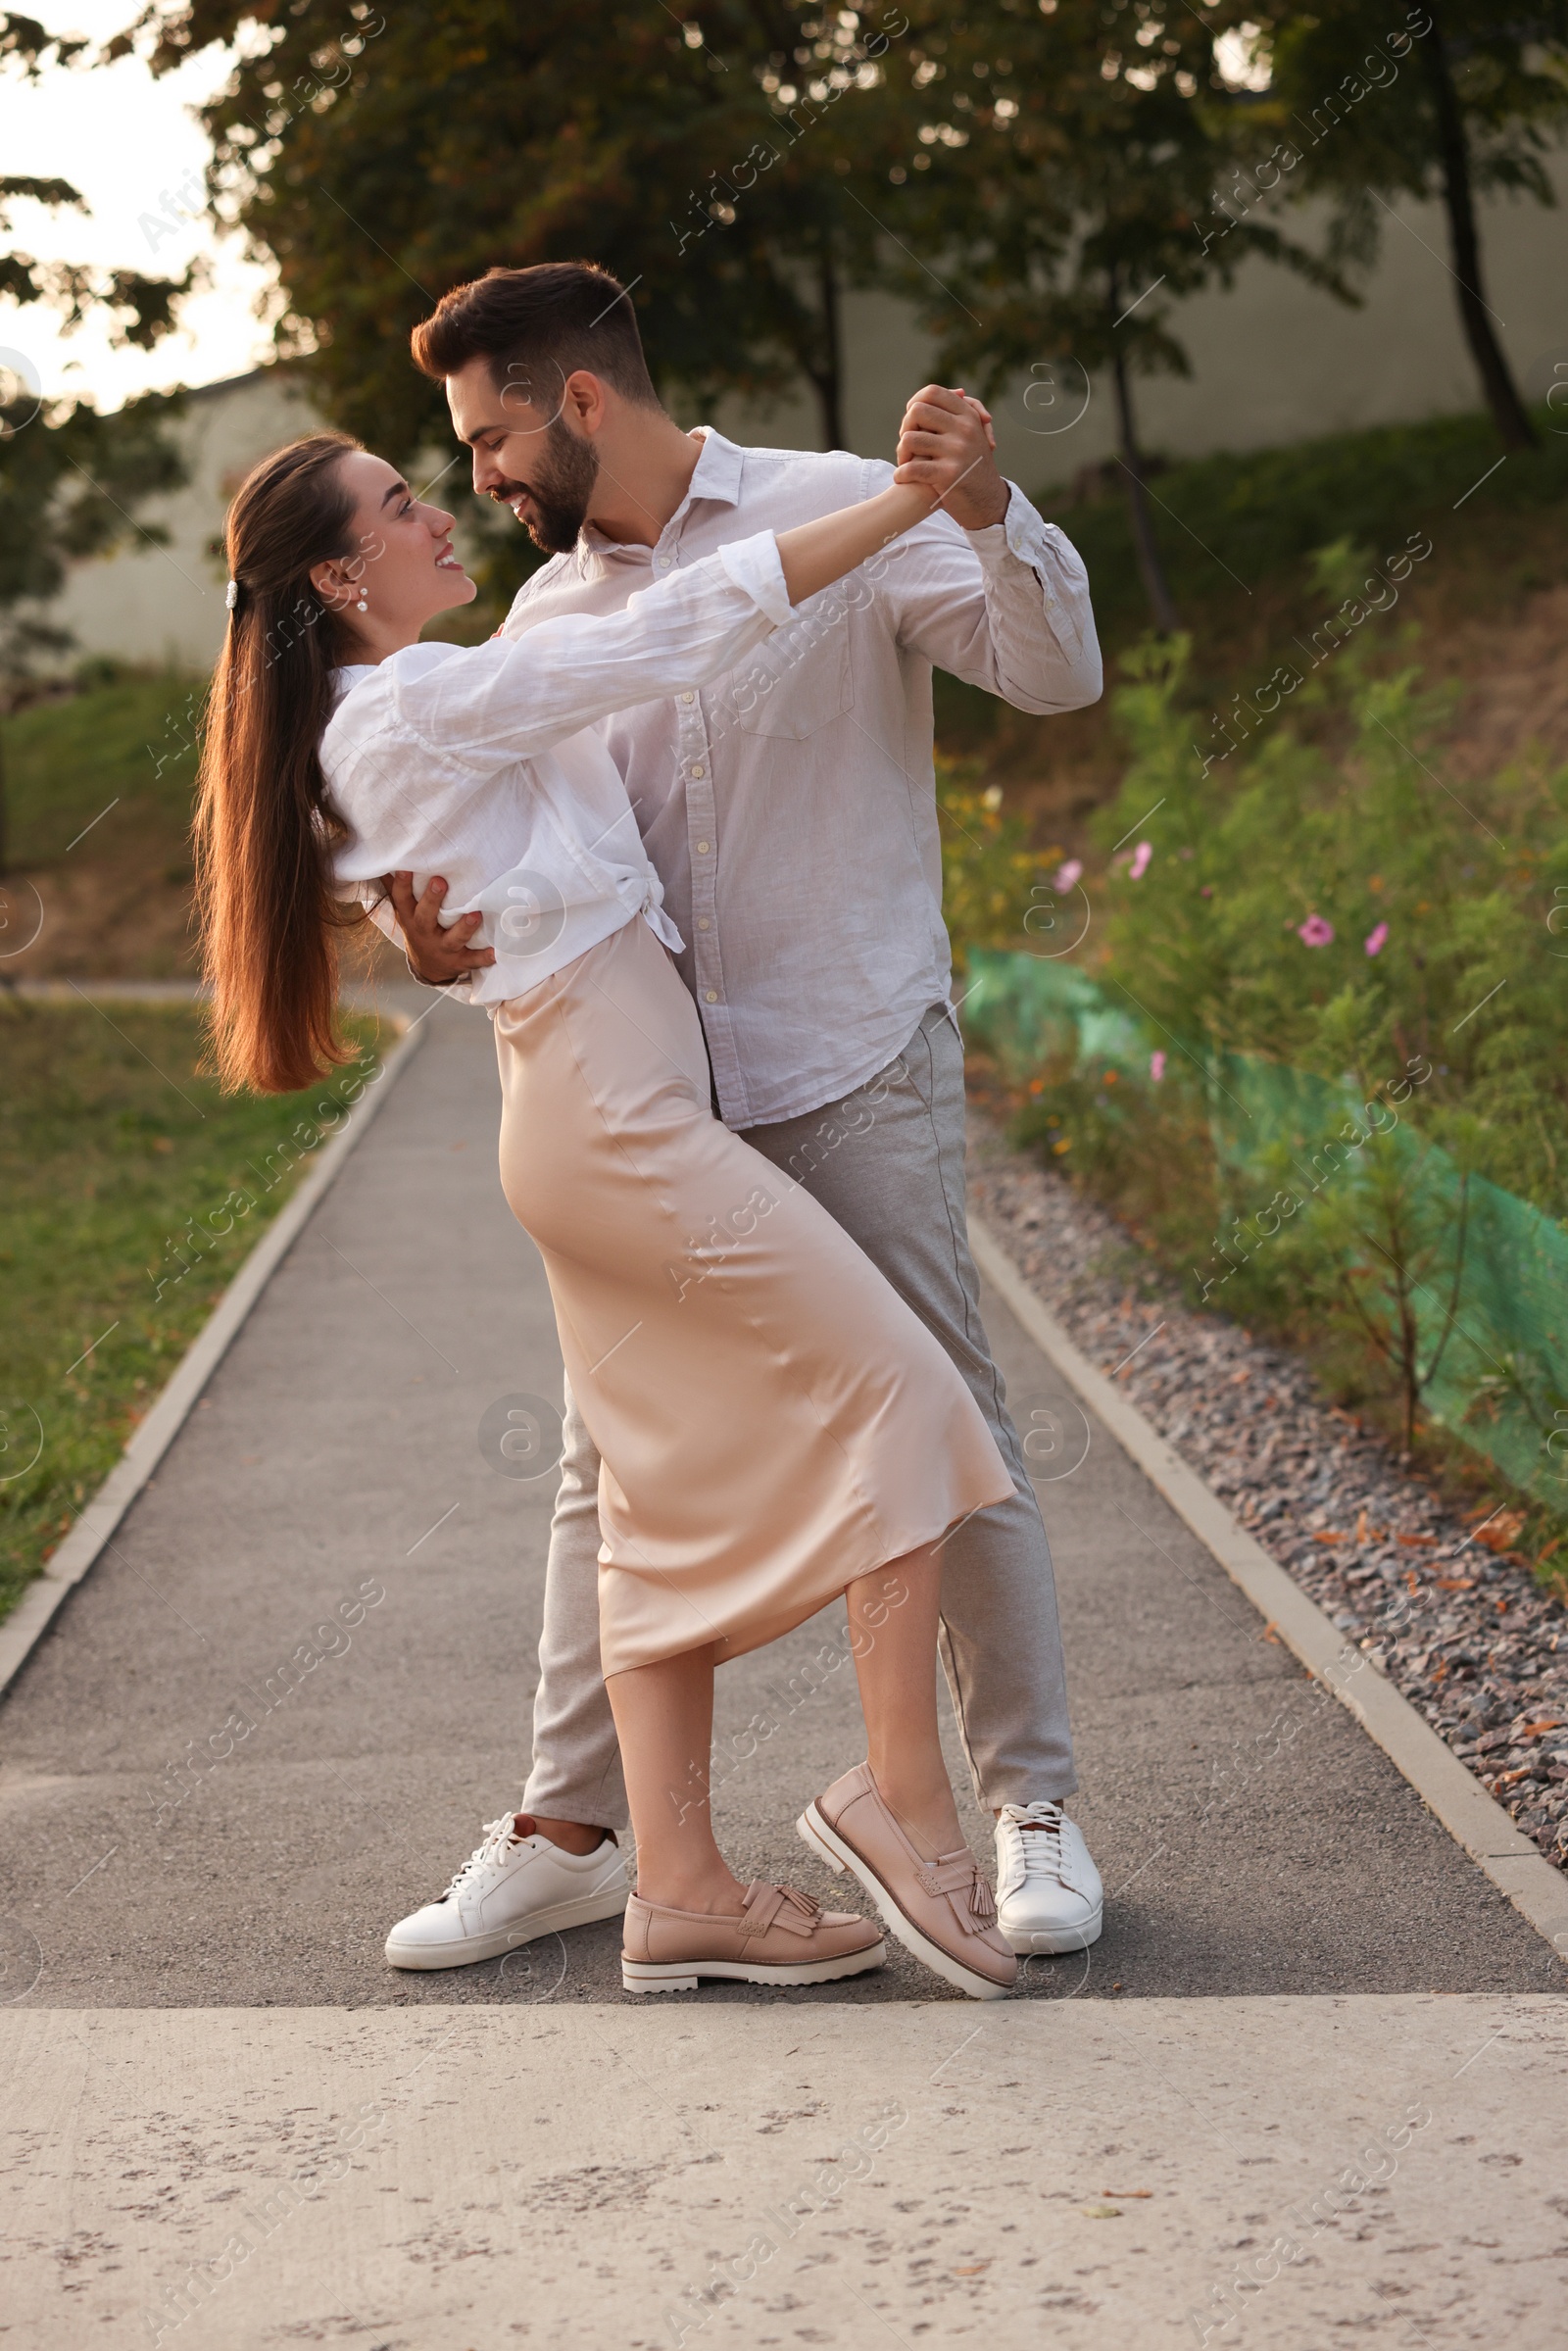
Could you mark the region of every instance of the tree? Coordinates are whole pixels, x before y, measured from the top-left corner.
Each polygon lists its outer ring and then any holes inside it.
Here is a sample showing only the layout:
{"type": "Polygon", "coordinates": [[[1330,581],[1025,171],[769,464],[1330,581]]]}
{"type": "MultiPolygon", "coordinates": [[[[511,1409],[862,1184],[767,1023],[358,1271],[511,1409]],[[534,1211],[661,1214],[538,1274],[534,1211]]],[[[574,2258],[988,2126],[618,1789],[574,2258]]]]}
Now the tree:
{"type": "MultiPolygon", "coordinates": [[[[14,379],[0,396],[0,712],[41,654],[64,652],[72,639],[33,610],[60,592],[71,561],[106,553],[134,532],[156,544],[168,534],[135,521],[136,508],[151,494],[179,486],[185,477],[184,464],[167,429],[179,407],[177,395],[147,395],[105,416],[86,403],[42,403],[31,388],[14,379]]],[[[4,762],[0,754],[0,880],[10,870],[4,762]]]]}
{"type": "Polygon", "coordinates": [[[85,404],[47,406],[26,391],[0,405],[0,679],[24,674],[31,653],[68,644],[64,633],[19,609],[45,603],[60,591],[69,562],[104,553],[135,529],[131,512],[148,496],[179,486],[185,470],[167,429],[178,396],[148,395],[106,416],[85,404]]]}
{"type": "Polygon", "coordinates": [[[826,443],[843,443],[839,305],[846,286],[871,281],[879,267],[877,222],[845,198],[844,120],[873,106],[884,79],[879,60],[906,21],[896,10],[817,12],[808,0],[716,0],[699,25],[645,0],[535,0],[523,11],[497,0],[416,0],[384,16],[354,0],[331,40],[312,14],[280,0],[199,0],[160,24],[153,65],[161,71],[248,25],[247,54],[205,117],[214,141],[213,196],[229,200],[252,243],[275,257],[288,304],[281,347],[314,350],[313,382],[335,419],[404,458],[443,419],[438,397],[409,367],[406,332],[448,288],[494,266],[589,257],[612,269],[630,289],[656,379],[708,402],[725,390],[767,394],[802,376],[814,388],[826,443]]]}
{"type": "MultiPolygon", "coordinates": [[[[134,510],[150,493],[178,486],[185,468],[166,430],[175,403],[167,396],[150,396],[104,416],[86,403],[47,402],[14,367],[0,381],[0,691],[14,685],[39,652],[64,648],[70,638],[25,608],[47,602],[63,586],[68,561],[104,552],[135,528],[134,510]]],[[[69,263],[41,263],[11,247],[9,203],[28,198],[51,208],[83,206],[79,192],[62,178],[0,177],[0,292],[22,307],[37,301],[64,314],[68,331],[92,309],[109,312],[117,340],[150,348],[172,325],[172,305],[190,280],[151,279],[131,270],[103,271],[69,263]]],[[[47,64],[69,67],[79,61],[86,44],[53,37],[36,20],[0,15],[0,63],[34,80],[47,64]]],[[[4,776],[0,765],[0,877],[9,869],[4,776]]]]}
{"type": "Polygon", "coordinates": [[[905,283],[939,335],[942,367],[993,393],[1006,376],[1074,362],[1089,375],[1109,373],[1137,557],[1155,625],[1167,634],[1178,625],[1152,517],[1132,385],[1138,374],[1192,372],[1169,317],[1170,299],[1232,281],[1243,259],[1261,255],[1344,295],[1338,274],[1235,197],[1243,156],[1252,159],[1251,198],[1281,184],[1281,156],[1259,154],[1252,111],[1224,79],[1214,44],[1249,13],[1243,4],[1162,13],[1148,0],[984,0],[956,23],[943,6],[926,6],[899,59],[906,144],[889,171],[916,230],[909,243],[948,258],[939,286],[919,265],[904,270],[905,283]]]}
{"type": "Polygon", "coordinates": [[[1476,198],[1494,190],[1554,203],[1545,161],[1568,123],[1568,0],[1533,0],[1504,11],[1492,0],[1319,0],[1311,11],[1280,5],[1270,20],[1271,111],[1300,151],[1298,192],[1328,194],[1337,204],[1334,250],[1345,261],[1368,264],[1376,253],[1388,199],[1400,194],[1442,201],[1446,216],[1453,282],[1464,334],[1500,437],[1509,452],[1533,446],[1537,438],[1494,327],[1494,315],[1486,298],[1476,198]]]}
{"type": "MultiPolygon", "coordinates": [[[[104,270],[65,262],[39,262],[10,246],[10,205],[19,200],[31,200],[51,209],[85,209],[83,198],[70,182],[58,177],[3,175],[0,184],[0,294],[22,307],[39,301],[64,314],[67,328],[79,324],[89,308],[108,312],[117,323],[117,339],[149,350],[172,325],[172,303],[191,286],[190,272],[179,280],[151,278],[133,270],[104,270]]],[[[24,79],[35,82],[46,66],[69,69],[80,64],[88,45],[83,40],[53,35],[37,21],[15,14],[0,14],[0,71],[16,69],[24,79]]]]}

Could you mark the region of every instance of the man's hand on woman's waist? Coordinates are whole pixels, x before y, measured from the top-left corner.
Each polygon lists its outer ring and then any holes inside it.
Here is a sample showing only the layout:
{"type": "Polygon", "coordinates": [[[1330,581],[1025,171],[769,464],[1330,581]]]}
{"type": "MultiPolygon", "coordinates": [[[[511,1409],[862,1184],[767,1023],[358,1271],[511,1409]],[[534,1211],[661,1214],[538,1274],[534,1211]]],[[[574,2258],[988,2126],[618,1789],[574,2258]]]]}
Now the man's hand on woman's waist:
{"type": "Polygon", "coordinates": [[[438,917],[449,886],[442,876],[431,877],[421,898],[415,894],[412,872],[401,871],[382,878],[404,940],[409,965],[416,978],[427,986],[447,986],[470,972],[494,963],[494,949],[471,949],[468,943],[483,917],[478,910],[463,915],[450,927],[441,926],[438,917]]]}

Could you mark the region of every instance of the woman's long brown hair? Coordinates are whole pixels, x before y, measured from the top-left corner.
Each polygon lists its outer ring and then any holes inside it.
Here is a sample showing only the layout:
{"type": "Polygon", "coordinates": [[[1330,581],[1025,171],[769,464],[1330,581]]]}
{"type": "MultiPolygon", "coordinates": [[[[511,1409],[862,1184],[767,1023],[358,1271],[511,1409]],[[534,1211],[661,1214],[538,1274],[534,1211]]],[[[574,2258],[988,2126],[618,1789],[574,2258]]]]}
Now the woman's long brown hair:
{"type": "Polygon", "coordinates": [[[353,558],[355,502],[343,485],[341,460],[360,444],[345,435],[319,432],[272,454],[254,468],[234,498],[227,517],[226,546],[235,598],[208,704],[194,830],[197,906],[205,975],[211,987],[212,1059],[224,1086],[276,1094],[302,1088],[350,1054],[336,1033],[337,931],[348,918],[330,889],[329,857],[342,829],[327,799],[318,749],[333,706],[332,672],[347,651],[339,621],[310,582],[310,569],[325,561],[353,558]]]}

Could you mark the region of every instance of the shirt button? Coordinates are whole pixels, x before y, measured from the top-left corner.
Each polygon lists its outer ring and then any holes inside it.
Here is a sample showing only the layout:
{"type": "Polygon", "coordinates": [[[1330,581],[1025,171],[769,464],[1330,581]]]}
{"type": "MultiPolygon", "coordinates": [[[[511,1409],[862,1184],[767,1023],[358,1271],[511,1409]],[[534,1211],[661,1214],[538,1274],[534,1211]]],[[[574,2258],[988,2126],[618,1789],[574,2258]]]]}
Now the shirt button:
{"type": "Polygon", "coordinates": [[[702,763],[694,763],[691,771],[694,778],[702,779],[706,772],[705,767],[702,763]]]}
{"type": "Polygon", "coordinates": [[[713,1004],[718,1001],[717,992],[710,989],[706,992],[706,1001],[710,1004],[713,1004]]]}
{"type": "Polygon", "coordinates": [[[701,840],[696,844],[698,855],[708,855],[710,852],[710,843],[706,840],[701,840]]]}
{"type": "Polygon", "coordinates": [[[710,918],[704,917],[699,917],[697,926],[700,931],[705,932],[709,931],[711,927],[710,918]]]}
{"type": "Polygon", "coordinates": [[[673,557],[666,555],[660,555],[656,560],[658,566],[662,568],[668,568],[673,561],[673,557]]]}
{"type": "Polygon", "coordinates": [[[691,705],[695,700],[695,694],[691,691],[682,691],[680,698],[683,704],[691,705]]]}

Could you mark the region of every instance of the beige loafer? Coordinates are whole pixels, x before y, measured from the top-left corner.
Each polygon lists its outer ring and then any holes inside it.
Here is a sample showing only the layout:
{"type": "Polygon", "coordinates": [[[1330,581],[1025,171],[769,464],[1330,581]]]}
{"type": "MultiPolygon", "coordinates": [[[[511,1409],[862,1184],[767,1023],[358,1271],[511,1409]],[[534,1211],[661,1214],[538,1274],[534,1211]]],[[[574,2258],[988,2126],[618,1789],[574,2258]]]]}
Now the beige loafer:
{"type": "Polygon", "coordinates": [[[789,1985],[825,1983],[865,1972],[885,1963],[886,1945],[874,1922],[856,1915],[825,1912],[813,1898],[794,1888],[758,1881],[749,1886],[741,1915],[697,1913],[651,1903],[632,1893],[625,1910],[622,1962],[623,1987],[633,1993],[695,1990],[702,1977],[789,1985]]]}
{"type": "Polygon", "coordinates": [[[903,1945],[945,1980],[974,1998],[991,1999],[1005,1997],[1016,1980],[1018,1960],[996,1926],[996,1902],[969,1848],[931,1858],[919,1852],[880,1795],[868,1763],[854,1768],[808,1807],[796,1826],[806,1844],[835,1871],[852,1871],[872,1897],[886,1926],[903,1945]]]}

